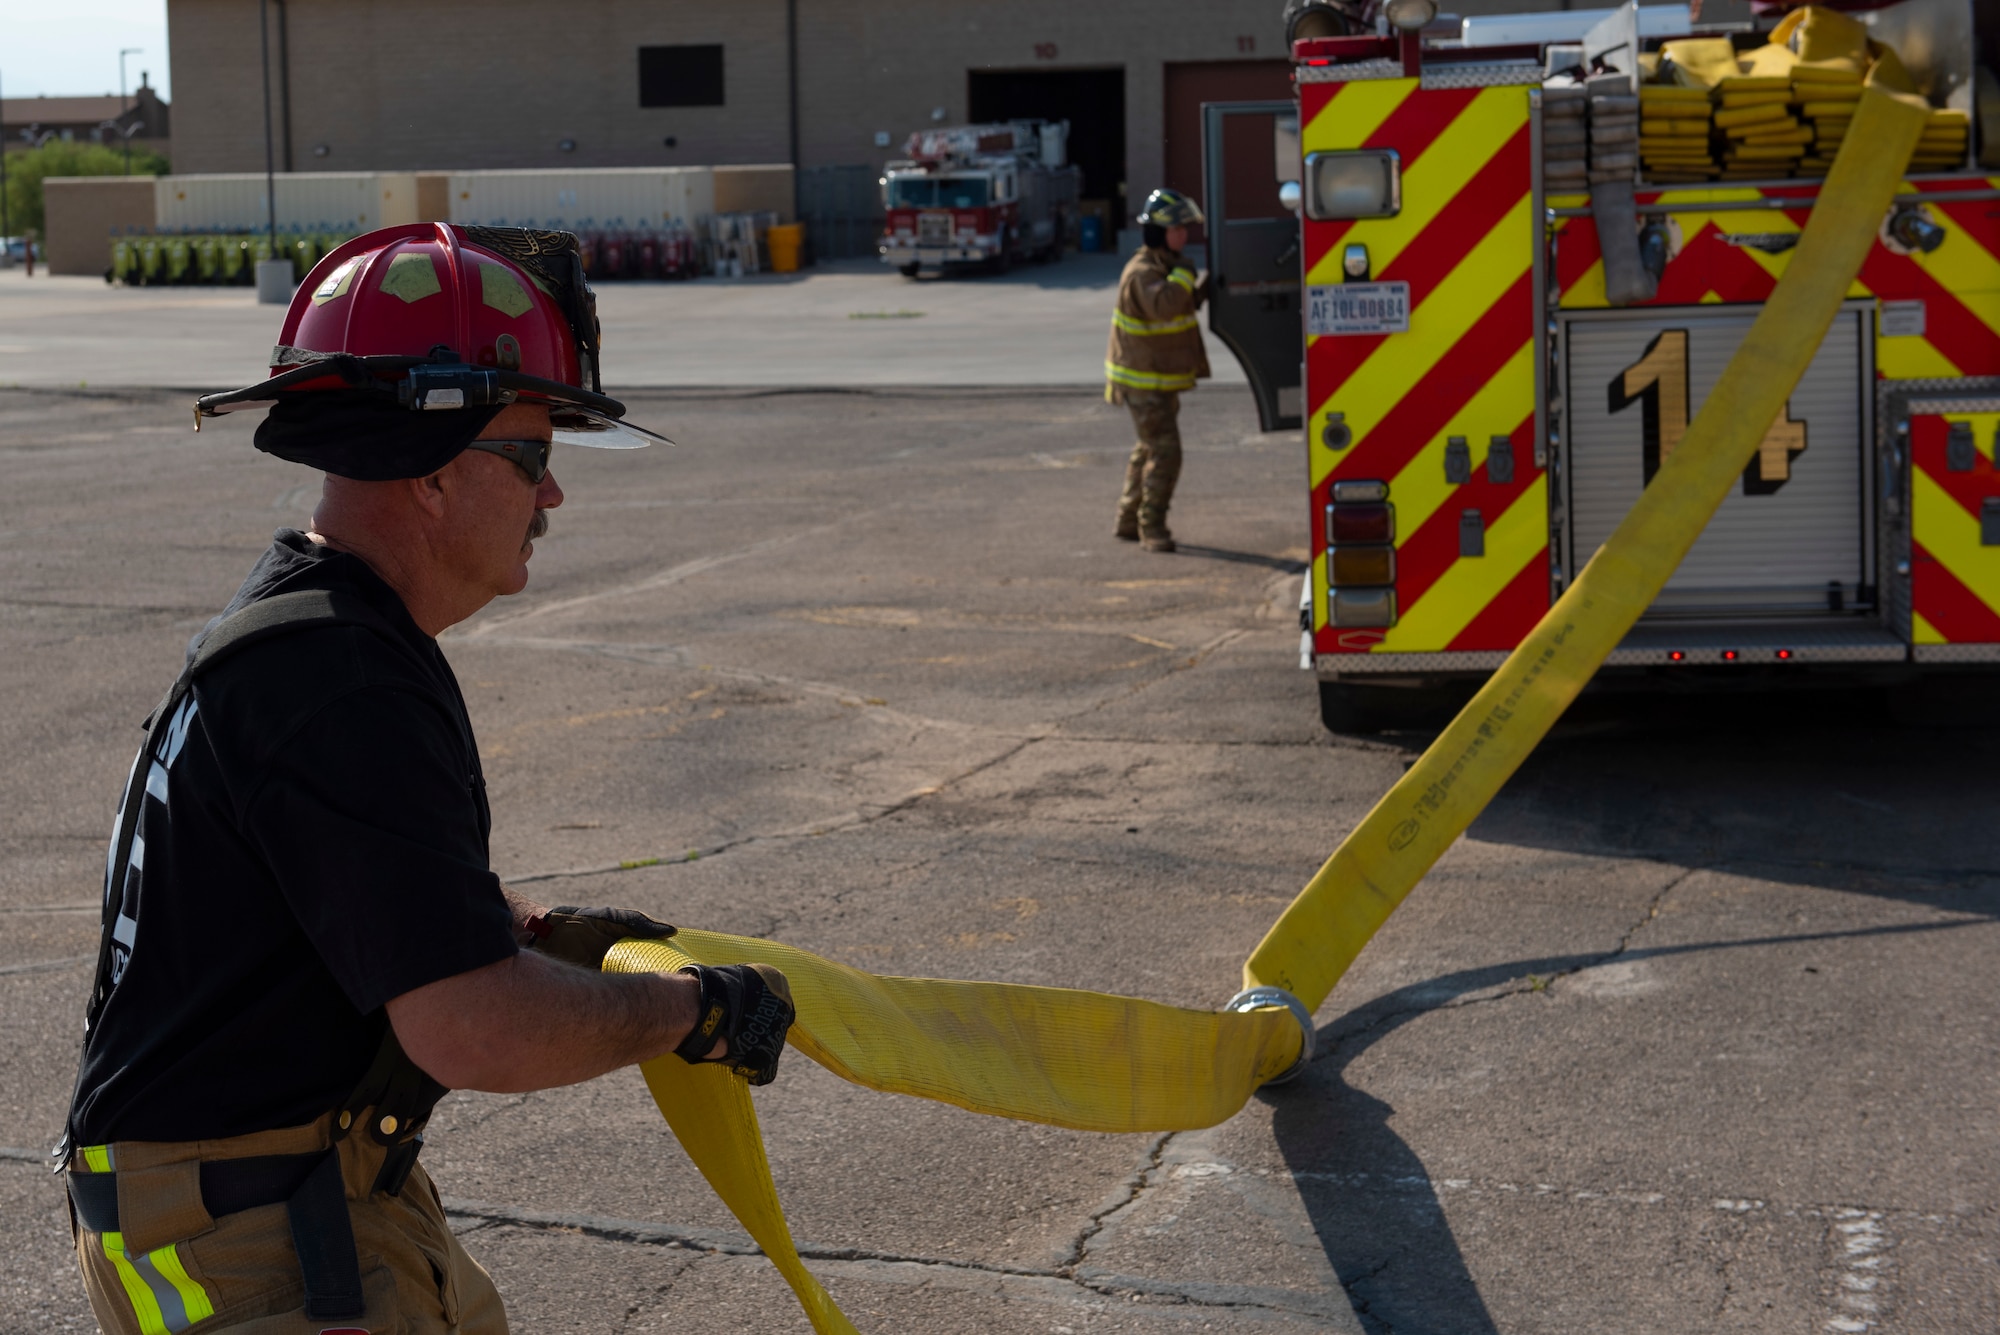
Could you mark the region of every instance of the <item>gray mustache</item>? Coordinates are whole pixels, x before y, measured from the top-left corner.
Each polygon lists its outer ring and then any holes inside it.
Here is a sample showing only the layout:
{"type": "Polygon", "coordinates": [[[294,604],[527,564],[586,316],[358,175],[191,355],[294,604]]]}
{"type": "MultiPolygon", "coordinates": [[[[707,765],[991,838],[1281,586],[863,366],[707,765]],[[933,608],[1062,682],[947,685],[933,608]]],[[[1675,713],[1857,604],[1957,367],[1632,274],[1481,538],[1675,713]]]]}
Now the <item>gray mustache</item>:
{"type": "Polygon", "coordinates": [[[535,513],[527,532],[527,542],[531,543],[540,539],[545,535],[549,527],[548,511],[539,509],[535,513]]]}

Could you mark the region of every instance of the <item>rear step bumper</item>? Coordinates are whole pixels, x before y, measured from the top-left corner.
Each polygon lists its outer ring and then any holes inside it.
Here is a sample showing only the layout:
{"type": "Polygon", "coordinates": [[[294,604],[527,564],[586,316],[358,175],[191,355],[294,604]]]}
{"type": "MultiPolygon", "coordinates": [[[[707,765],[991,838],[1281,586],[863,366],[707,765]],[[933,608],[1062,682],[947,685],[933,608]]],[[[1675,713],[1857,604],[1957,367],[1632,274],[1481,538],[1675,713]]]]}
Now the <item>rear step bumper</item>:
{"type": "MultiPolygon", "coordinates": [[[[1605,661],[1605,668],[1731,668],[1871,664],[2000,662],[2000,645],[1911,646],[1877,622],[1855,618],[1805,618],[1781,622],[1650,621],[1635,627],[1605,661]]],[[[1492,672],[1507,658],[1506,650],[1424,653],[1321,654],[1314,659],[1315,675],[1324,680],[1368,679],[1492,672]]]]}

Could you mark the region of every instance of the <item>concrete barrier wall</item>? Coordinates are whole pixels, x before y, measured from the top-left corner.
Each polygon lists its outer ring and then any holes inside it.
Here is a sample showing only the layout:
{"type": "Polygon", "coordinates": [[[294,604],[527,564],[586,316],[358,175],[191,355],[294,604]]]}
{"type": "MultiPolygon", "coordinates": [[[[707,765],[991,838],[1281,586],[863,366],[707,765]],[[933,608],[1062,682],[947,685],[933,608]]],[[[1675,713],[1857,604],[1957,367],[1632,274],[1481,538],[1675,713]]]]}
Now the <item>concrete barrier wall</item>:
{"type": "Polygon", "coordinates": [[[691,225],[716,211],[712,168],[703,167],[472,171],[450,175],[450,222],[475,225],[531,226],[564,229],[592,224],[643,227],[678,221],[691,225]]]}
{"type": "Polygon", "coordinates": [[[132,227],[147,228],[155,223],[155,178],[148,176],[111,176],[107,177],[53,177],[44,179],[45,231],[44,258],[51,273],[101,276],[109,265],[109,236],[132,227]]]}
{"type": "MultiPolygon", "coordinates": [[[[418,185],[415,173],[290,173],[275,177],[276,221],[280,230],[294,228],[360,232],[418,220],[418,185]]],[[[262,172],[166,176],[155,181],[156,226],[173,230],[255,231],[267,225],[266,179],[262,172]]]]}
{"type": "MultiPolygon", "coordinates": [[[[278,228],[359,232],[416,221],[571,228],[589,224],[646,227],[679,221],[695,228],[714,213],[773,212],[784,222],[794,221],[793,170],[789,164],[712,167],[564,169],[441,173],[290,173],[275,177],[278,228]]],[[[222,173],[147,177],[53,178],[48,181],[48,256],[52,272],[102,274],[109,261],[109,238],[114,230],[155,227],[165,231],[257,231],[268,223],[263,173],[222,173]]]]}

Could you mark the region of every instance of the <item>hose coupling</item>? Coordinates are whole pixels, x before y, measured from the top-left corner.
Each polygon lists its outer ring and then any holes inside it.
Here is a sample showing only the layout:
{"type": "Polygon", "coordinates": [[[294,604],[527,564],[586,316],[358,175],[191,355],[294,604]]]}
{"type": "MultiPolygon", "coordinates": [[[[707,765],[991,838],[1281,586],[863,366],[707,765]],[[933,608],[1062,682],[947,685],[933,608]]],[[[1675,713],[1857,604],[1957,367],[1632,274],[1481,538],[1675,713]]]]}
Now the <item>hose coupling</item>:
{"type": "Polygon", "coordinates": [[[1287,990],[1272,986],[1258,986],[1239,991],[1222,1008],[1224,1012],[1246,1012],[1264,1008],[1281,1007],[1289,1011],[1299,1026],[1302,1040],[1298,1057],[1291,1066],[1264,1083],[1271,1085],[1282,1084],[1294,1079],[1312,1060],[1315,1044],[1315,1025],[1311,1011],[1295,996],[1287,990]]]}

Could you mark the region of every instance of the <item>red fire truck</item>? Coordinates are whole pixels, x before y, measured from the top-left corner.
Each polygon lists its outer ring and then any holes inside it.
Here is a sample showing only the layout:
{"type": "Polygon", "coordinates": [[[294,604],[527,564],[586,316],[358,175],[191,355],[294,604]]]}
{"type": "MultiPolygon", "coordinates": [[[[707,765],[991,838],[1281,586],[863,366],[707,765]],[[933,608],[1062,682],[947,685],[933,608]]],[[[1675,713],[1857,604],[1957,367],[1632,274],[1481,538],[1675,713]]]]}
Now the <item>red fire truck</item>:
{"type": "MultiPolygon", "coordinates": [[[[1587,33],[1553,33],[1554,13],[1471,20],[1447,41],[1423,30],[1302,40],[1294,44],[1296,102],[1207,107],[1214,328],[1244,359],[1266,427],[1303,424],[1309,460],[1310,565],[1301,598],[1302,665],[1320,680],[1322,715],[1330,729],[1367,729],[1415,688],[1478,681],[1505,658],[1609,535],[1674,446],[1781,276],[1824,183],[1810,147],[1760,173],[1730,166],[1741,140],[1714,128],[1712,170],[1557,169],[1558,145],[1597,135],[1597,107],[1636,108],[1667,34],[1647,36],[1632,5],[1587,33]],[[1276,124],[1285,192],[1297,219],[1231,217],[1219,157],[1229,116],[1263,116],[1276,124]],[[1589,86],[1589,116],[1556,90],[1589,86]],[[1498,40],[1471,45],[1474,22],[1498,40]]],[[[1931,129],[1848,299],[1740,484],[1719,509],[1654,605],[1606,662],[1606,674],[1674,674],[1688,680],[1815,673],[1889,680],[2000,662],[2000,182],[1975,167],[1963,126],[1973,103],[1971,12],[1964,0],[1913,0],[1852,16],[1906,62],[1935,109],[1931,129]]],[[[1692,33],[1727,38],[1750,60],[1764,33],[1692,33]]]]}
{"type": "Polygon", "coordinates": [[[1068,122],[1024,121],[931,129],[911,134],[905,148],[906,158],[887,163],[881,182],[886,217],[879,250],[882,260],[908,277],[972,264],[1003,272],[1019,261],[1060,259],[1081,187],[1081,169],[1066,163],[1068,122]]]}

